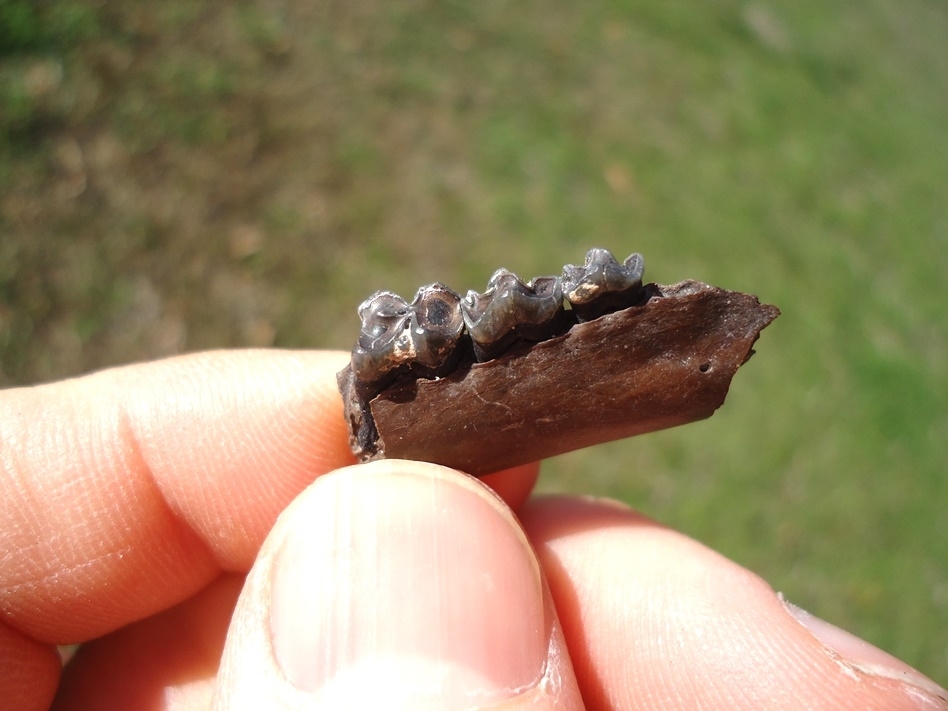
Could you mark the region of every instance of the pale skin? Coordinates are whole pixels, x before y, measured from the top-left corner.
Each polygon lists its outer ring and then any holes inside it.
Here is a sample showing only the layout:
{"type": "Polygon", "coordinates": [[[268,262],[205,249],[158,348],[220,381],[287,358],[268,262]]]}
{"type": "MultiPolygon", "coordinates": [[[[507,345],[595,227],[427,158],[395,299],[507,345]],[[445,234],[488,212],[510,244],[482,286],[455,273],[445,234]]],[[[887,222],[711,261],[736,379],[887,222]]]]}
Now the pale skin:
{"type": "Polygon", "coordinates": [[[945,691],[900,661],[788,605],[759,577],[700,544],[613,501],[576,497],[530,497],[539,466],[525,466],[478,480],[434,465],[400,461],[353,465],[334,377],[347,357],[339,353],[245,351],[208,353],[125,367],[59,383],[0,392],[0,695],[4,709],[432,709],[948,709],[945,691]],[[84,643],[64,670],[55,645],[84,643]]]}

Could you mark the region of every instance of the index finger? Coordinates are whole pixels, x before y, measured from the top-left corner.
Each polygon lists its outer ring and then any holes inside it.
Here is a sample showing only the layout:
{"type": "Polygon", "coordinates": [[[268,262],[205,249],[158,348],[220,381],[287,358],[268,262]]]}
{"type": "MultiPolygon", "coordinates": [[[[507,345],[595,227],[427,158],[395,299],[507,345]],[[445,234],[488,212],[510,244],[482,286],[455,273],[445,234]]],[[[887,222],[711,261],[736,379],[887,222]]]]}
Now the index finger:
{"type": "Polygon", "coordinates": [[[114,369],[58,383],[0,393],[0,534],[0,606],[6,623],[38,640],[60,643],[87,639],[163,609],[191,595],[224,570],[246,570],[277,515],[297,493],[321,473],[352,463],[334,374],[346,362],[343,353],[240,351],[206,353],[114,369]]]}
{"type": "MultiPolygon", "coordinates": [[[[222,571],[247,571],[278,514],[317,476],[353,462],[336,376],[349,357],[339,352],[246,350],[210,352],[112,369],[68,381],[0,392],[0,614],[5,624],[35,640],[57,644],[87,640],[171,606],[195,593],[222,571]]],[[[512,506],[523,502],[537,476],[536,464],[484,478],[512,506]]]]}

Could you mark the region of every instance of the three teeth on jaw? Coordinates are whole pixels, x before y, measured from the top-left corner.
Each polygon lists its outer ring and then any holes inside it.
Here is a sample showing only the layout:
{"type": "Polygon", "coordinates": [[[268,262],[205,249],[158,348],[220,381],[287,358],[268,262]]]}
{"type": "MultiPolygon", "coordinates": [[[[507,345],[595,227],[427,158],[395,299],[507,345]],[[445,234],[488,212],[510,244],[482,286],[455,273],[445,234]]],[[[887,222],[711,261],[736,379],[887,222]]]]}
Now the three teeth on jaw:
{"type": "Polygon", "coordinates": [[[392,292],[378,291],[363,302],[358,309],[362,324],[360,336],[352,352],[351,367],[358,380],[365,384],[380,383],[399,372],[409,370],[420,378],[446,375],[456,365],[464,350],[463,345],[469,338],[477,361],[494,359],[518,340],[541,341],[563,332],[575,321],[586,321],[636,304],[642,299],[644,264],[641,254],[632,254],[621,264],[605,249],[593,248],[588,251],[583,266],[565,265],[561,277],[537,277],[527,282],[505,269],[499,269],[491,276],[484,294],[471,291],[464,298],[443,284],[437,283],[420,288],[411,304],[392,292]],[[571,320],[563,309],[564,297],[574,313],[571,320]]]}

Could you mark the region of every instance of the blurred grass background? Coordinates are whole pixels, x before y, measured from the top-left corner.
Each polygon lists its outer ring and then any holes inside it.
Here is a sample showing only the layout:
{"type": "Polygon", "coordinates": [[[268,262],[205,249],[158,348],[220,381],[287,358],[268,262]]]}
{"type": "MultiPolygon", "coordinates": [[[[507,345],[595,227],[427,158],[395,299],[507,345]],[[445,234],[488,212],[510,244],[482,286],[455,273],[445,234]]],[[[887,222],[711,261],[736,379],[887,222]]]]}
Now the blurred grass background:
{"type": "Polygon", "coordinates": [[[541,489],[617,496],[754,569],[799,605],[876,643],[948,685],[948,342],[943,275],[948,271],[948,7],[938,0],[837,0],[569,2],[308,2],[297,0],[125,2],[0,0],[0,386],[46,381],[120,363],[216,346],[349,347],[358,329],[355,307],[369,292],[384,287],[410,297],[419,285],[440,279],[460,291],[483,287],[494,268],[504,265],[525,277],[555,272],[594,245],[646,255],[647,278],[668,284],[687,277],[754,293],[784,311],[758,342],[758,355],[737,375],[726,406],[710,421],[561,457],[546,464],[541,489]]]}

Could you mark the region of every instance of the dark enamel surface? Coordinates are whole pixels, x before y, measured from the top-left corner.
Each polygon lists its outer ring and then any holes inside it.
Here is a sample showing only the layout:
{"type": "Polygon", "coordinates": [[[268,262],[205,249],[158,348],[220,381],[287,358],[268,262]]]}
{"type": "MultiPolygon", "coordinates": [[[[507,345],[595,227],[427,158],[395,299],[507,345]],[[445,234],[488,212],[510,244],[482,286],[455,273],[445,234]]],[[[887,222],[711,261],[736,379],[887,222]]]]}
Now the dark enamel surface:
{"type": "Polygon", "coordinates": [[[358,310],[362,323],[362,329],[358,340],[352,352],[351,365],[354,373],[364,382],[376,382],[401,366],[410,364],[414,357],[414,349],[409,330],[411,317],[410,306],[402,297],[388,291],[378,291],[360,304],[358,310]]]}
{"type": "Polygon", "coordinates": [[[464,333],[464,323],[461,312],[461,299],[457,293],[440,283],[436,283],[419,289],[412,304],[412,313],[410,325],[410,332],[415,351],[414,367],[420,374],[430,377],[442,375],[452,367],[455,360],[458,343],[464,333]]]}
{"type": "Polygon", "coordinates": [[[414,376],[428,378],[445,376],[466,354],[479,362],[495,359],[519,341],[544,341],[567,330],[572,323],[588,321],[639,303],[645,294],[642,282],[644,263],[641,254],[631,254],[621,265],[607,249],[593,248],[588,251],[583,266],[564,265],[562,277],[540,276],[526,282],[505,268],[498,269],[491,277],[483,294],[471,290],[463,299],[446,285],[436,283],[420,288],[411,304],[393,292],[378,291],[358,307],[363,329],[352,353],[351,368],[358,380],[376,389],[399,372],[411,372],[414,376]],[[564,301],[571,309],[564,311],[564,301]]]}
{"type": "Polygon", "coordinates": [[[638,252],[631,255],[620,265],[608,250],[593,248],[588,251],[583,266],[565,265],[563,269],[562,284],[563,292],[576,314],[579,321],[591,320],[607,313],[629,307],[641,300],[643,293],[644,260],[638,252]]]}
{"type": "Polygon", "coordinates": [[[507,349],[516,338],[537,341],[551,337],[554,333],[557,317],[561,315],[563,308],[563,299],[560,281],[557,277],[538,277],[526,283],[517,276],[505,269],[498,269],[489,280],[487,289],[482,295],[471,290],[461,304],[465,325],[473,343],[477,360],[484,361],[495,357],[507,349]]]}

